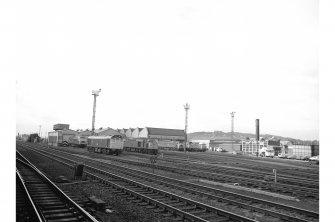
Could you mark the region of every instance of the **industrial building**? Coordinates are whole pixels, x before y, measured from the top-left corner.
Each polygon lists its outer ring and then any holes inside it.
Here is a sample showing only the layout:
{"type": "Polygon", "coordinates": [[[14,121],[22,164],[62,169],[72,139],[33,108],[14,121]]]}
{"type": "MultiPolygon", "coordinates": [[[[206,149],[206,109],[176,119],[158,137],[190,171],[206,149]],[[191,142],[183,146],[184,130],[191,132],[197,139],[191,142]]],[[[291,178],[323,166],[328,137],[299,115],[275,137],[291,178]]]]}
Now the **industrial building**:
{"type": "Polygon", "coordinates": [[[141,131],[144,129],[142,128],[137,127],[137,128],[133,130],[131,137],[134,138],[138,138],[141,136],[139,136],[141,131]]]}
{"type": "Polygon", "coordinates": [[[267,141],[267,145],[268,143],[267,147],[268,147],[272,150],[274,151],[274,156],[277,156],[283,152],[283,147],[281,145],[280,140],[271,139],[267,141]]]}
{"type": "Polygon", "coordinates": [[[140,132],[139,137],[142,138],[148,138],[162,140],[168,140],[173,141],[184,142],[185,140],[185,132],[184,130],[174,129],[156,128],[150,127],[144,127],[140,132]]]}
{"type": "Polygon", "coordinates": [[[259,140],[250,139],[246,140],[242,140],[241,143],[242,147],[242,151],[245,153],[251,154],[255,154],[257,155],[262,148],[268,146],[268,141],[263,139],[259,140]]]}
{"type": "Polygon", "coordinates": [[[290,144],[292,145],[288,145],[288,155],[290,156],[294,155],[298,158],[307,157],[311,157],[312,155],[312,149],[311,145],[300,145],[290,144]]]}
{"type": "Polygon", "coordinates": [[[55,124],[53,127],[54,131],[48,133],[48,145],[55,146],[61,146],[59,145],[68,146],[69,144],[69,138],[73,136],[77,136],[79,132],[69,129],[69,124],[55,124]]]}
{"type": "Polygon", "coordinates": [[[127,138],[132,138],[132,134],[135,129],[134,128],[131,128],[127,129],[125,134],[127,138]]]}

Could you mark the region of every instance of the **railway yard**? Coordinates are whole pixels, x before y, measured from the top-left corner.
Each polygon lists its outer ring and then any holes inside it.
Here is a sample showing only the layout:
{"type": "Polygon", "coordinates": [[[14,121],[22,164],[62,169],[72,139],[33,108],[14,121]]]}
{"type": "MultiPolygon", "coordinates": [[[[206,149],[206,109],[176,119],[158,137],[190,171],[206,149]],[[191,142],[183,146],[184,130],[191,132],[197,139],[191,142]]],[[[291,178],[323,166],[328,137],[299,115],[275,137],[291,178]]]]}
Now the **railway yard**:
{"type": "Polygon", "coordinates": [[[17,155],[17,221],[267,221],[319,221],[319,165],[309,162],[280,159],[271,159],[212,152],[183,152],[159,150],[158,155],[151,155],[124,151],[118,155],[105,155],[100,153],[88,152],[88,148],[70,147],[55,147],[42,143],[32,143],[17,141],[16,145],[17,155]]]}

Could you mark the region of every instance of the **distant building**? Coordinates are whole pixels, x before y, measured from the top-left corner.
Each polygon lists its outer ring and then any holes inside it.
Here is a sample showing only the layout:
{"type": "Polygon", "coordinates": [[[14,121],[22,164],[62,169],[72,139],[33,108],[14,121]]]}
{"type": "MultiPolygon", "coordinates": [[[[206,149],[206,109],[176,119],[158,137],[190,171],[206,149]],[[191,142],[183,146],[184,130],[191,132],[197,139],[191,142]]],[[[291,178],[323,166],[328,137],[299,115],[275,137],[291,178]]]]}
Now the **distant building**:
{"type": "Polygon", "coordinates": [[[141,138],[148,138],[160,140],[168,140],[172,141],[185,142],[185,134],[184,130],[176,129],[155,128],[151,127],[145,127],[140,131],[139,136],[141,138]]]}
{"type": "Polygon", "coordinates": [[[274,151],[274,156],[277,156],[282,153],[284,149],[283,148],[281,145],[281,141],[279,140],[271,139],[266,142],[268,142],[268,146],[266,147],[268,147],[274,151]]]}
{"type": "Polygon", "coordinates": [[[131,128],[127,129],[125,134],[127,138],[132,138],[132,134],[135,129],[134,128],[131,128]]]}
{"type": "Polygon", "coordinates": [[[138,138],[141,136],[139,136],[141,131],[144,129],[142,128],[137,127],[137,128],[133,130],[132,134],[132,138],[138,138]]]}
{"type": "Polygon", "coordinates": [[[288,155],[294,155],[298,157],[296,158],[307,157],[305,156],[311,157],[312,155],[312,149],[310,145],[289,145],[288,148],[288,155]]]}
{"type": "Polygon", "coordinates": [[[111,136],[118,135],[125,136],[119,132],[118,131],[108,127],[109,128],[101,128],[94,131],[95,135],[102,136],[111,136]]]}
{"type": "Polygon", "coordinates": [[[263,147],[267,147],[268,145],[268,141],[263,139],[262,139],[258,141],[256,140],[242,140],[241,145],[242,143],[242,151],[249,154],[254,154],[258,155],[260,151],[263,147]]]}
{"type": "Polygon", "coordinates": [[[127,129],[123,128],[122,129],[118,129],[116,130],[122,134],[126,135],[126,133],[127,129]]]}

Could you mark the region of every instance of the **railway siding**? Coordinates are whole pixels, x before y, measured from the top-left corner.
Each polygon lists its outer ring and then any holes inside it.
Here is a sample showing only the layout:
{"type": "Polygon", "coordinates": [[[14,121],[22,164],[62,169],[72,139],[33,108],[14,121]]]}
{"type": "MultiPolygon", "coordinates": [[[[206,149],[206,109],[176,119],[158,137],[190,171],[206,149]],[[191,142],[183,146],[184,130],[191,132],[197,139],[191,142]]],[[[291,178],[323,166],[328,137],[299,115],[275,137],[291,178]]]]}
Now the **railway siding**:
{"type": "MultiPolygon", "coordinates": [[[[169,185],[174,186],[175,186],[177,185],[171,184],[169,185]]],[[[183,189],[181,186],[180,189],[183,189]]],[[[188,189],[190,188],[186,188],[184,189],[188,189]]],[[[286,219],[289,218],[288,216],[286,219]]],[[[232,200],[231,203],[233,203],[232,200]]],[[[293,219],[291,218],[290,218],[291,220],[293,219]]],[[[186,183],[188,182],[183,182],[186,183]]],[[[312,211],[311,213],[313,214],[312,211]]],[[[304,220],[299,220],[302,221],[304,220]]],[[[147,174],[149,174],[148,172],[147,174]]],[[[153,175],[152,173],[151,175],[153,175]]],[[[69,159],[69,161],[70,161],[70,160],[69,159]]],[[[250,210],[250,207],[249,208],[250,210]]],[[[251,208],[252,208],[252,207],[251,206],[251,208]]],[[[289,208],[289,207],[288,206],[288,208],[289,208]]],[[[269,213],[268,212],[268,214],[269,214],[269,213]]],[[[270,212],[270,214],[271,214],[271,213],[270,212]]],[[[314,214],[314,216],[315,216],[315,215],[314,214]]],[[[318,215],[317,216],[318,218],[318,215]]]]}

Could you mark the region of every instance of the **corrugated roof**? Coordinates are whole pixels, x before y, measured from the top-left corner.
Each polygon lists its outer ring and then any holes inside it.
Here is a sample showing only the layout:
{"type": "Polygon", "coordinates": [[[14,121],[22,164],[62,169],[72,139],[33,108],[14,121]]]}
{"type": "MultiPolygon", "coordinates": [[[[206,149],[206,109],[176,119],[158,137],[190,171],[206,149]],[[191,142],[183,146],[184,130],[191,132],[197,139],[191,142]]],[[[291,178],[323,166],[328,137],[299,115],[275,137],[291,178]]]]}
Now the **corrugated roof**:
{"type": "Polygon", "coordinates": [[[146,127],[148,130],[148,134],[157,135],[174,136],[185,136],[184,130],[174,129],[155,128],[150,127],[146,127]]]}

